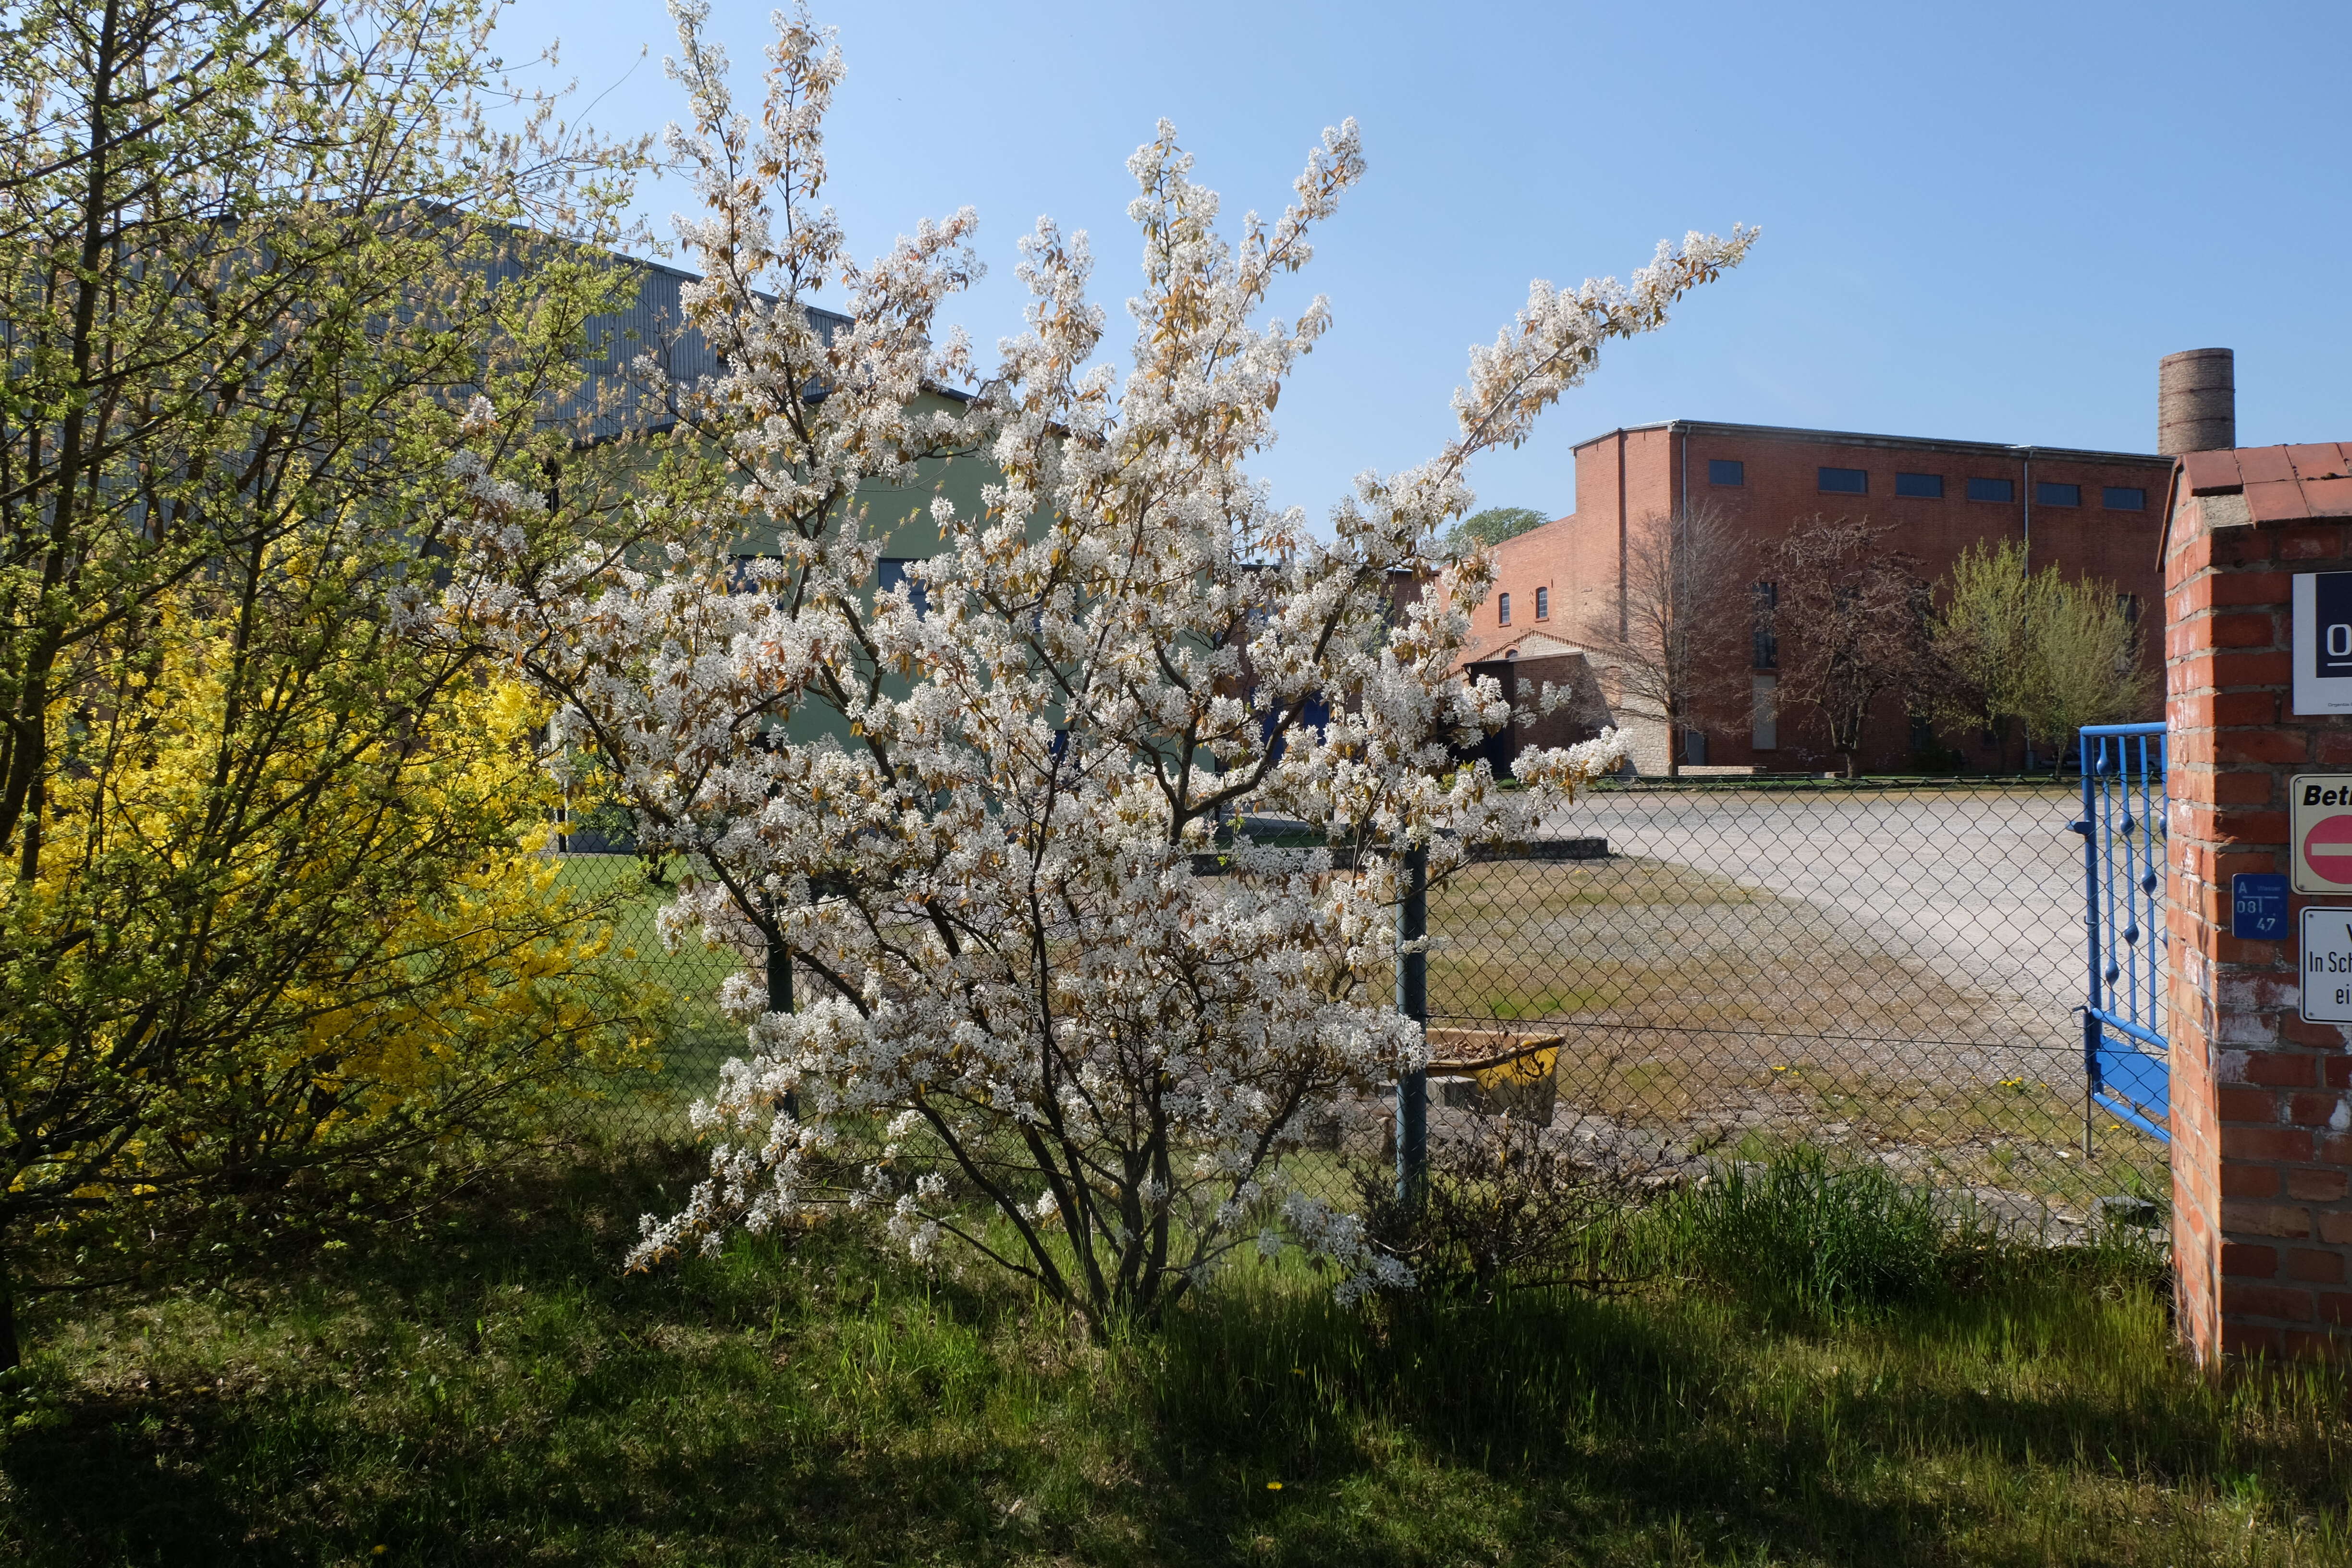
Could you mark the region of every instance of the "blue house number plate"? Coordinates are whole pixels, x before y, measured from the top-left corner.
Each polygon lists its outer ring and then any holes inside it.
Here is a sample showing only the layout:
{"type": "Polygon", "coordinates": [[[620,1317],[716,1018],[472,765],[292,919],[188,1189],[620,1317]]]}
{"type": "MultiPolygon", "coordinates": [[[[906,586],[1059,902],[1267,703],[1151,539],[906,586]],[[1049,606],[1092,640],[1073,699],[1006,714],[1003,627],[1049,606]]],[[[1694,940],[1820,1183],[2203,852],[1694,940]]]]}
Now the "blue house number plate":
{"type": "Polygon", "coordinates": [[[2289,880],[2285,875],[2241,873],[2232,876],[2231,936],[2241,940],[2282,941],[2287,932],[2289,880]]]}

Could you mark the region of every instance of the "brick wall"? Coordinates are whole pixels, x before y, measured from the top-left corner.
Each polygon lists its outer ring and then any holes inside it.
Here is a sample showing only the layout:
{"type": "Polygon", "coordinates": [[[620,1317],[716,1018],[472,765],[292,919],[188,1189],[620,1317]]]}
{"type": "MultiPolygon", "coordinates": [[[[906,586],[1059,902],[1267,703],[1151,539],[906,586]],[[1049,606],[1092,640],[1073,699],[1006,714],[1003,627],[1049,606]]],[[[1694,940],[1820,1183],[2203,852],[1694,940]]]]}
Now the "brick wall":
{"type": "MultiPolygon", "coordinates": [[[[1761,549],[1778,542],[1793,524],[1814,516],[1863,516],[1894,527],[1893,542],[1914,556],[1930,578],[1941,574],[1970,542],[2021,538],[2025,527],[2025,463],[2012,448],[1694,423],[1678,432],[1662,426],[1610,432],[1576,447],[1576,510],[1498,552],[1497,588],[1513,594],[1514,625],[1508,633],[1496,625],[1493,597],[1474,616],[1475,657],[1488,657],[1527,623],[1538,583],[1550,587],[1555,634],[1572,642],[1591,616],[1613,616],[1624,542],[1651,520],[1669,515],[1683,497],[1719,503],[1761,549]],[[1870,477],[1864,495],[1822,493],[1818,472],[1824,466],[1863,469],[1870,477]],[[1935,473],[1945,480],[1942,499],[1896,496],[1897,472],[1935,473]],[[2015,497],[2007,503],[1967,500],[1969,478],[2007,479],[2015,497]],[[1709,458],[1737,459],[1744,470],[1739,487],[1710,484],[1709,458]]],[[[2044,452],[2032,461],[2033,481],[2080,485],[2083,505],[2032,507],[2032,562],[2113,583],[2146,605],[2149,658],[2160,658],[2158,617],[2152,612],[2163,588],[2155,559],[2169,460],[2044,452]],[[2148,501],[2143,512],[2108,510],[2102,503],[2105,486],[2141,488],[2148,501]]],[[[1709,725],[1709,762],[1780,768],[1826,765],[1832,759],[1806,713],[1783,703],[1777,752],[1753,752],[1744,714],[1709,725]]],[[[1888,698],[1866,738],[1864,766],[1882,769],[1909,766],[1912,739],[1899,700],[1888,698]]],[[[1968,765],[1987,770],[2022,762],[2015,744],[2007,757],[1957,736],[1969,748],[1968,765]]]]}
{"type": "Polygon", "coordinates": [[[1472,614],[1471,637],[1461,661],[1465,664],[1494,656],[1534,629],[1571,643],[1580,641],[1583,626],[1571,595],[1565,592],[1580,580],[1570,552],[1574,534],[1556,522],[1503,542],[1492,550],[1497,574],[1496,586],[1472,614]],[[1507,626],[1499,619],[1503,595],[1510,596],[1512,621],[1507,626]],[[1548,603],[1539,607],[1538,590],[1548,591],[1548,603]]]}
{"type": "MultiPolygon", "coordinates": [[[[2299,718],[2291,713],[2290,584],[2295,571],[2352,570],[2352,518],[2254,521],[2241,494],[2190,495],[2184,487],[2167,537],[2165,559],[2167,704],[2170,807],[2169,1004],[2177,1298],[2181,1335],[2201,1362],[2237,1352],[2296,1353],[2352,1348],[2352,1204],[2346,1196],[2352,1166],[2352,1060],[2342,1027],[2302,1023],[2294,942],[2239,942],[2229,935],[2230,879],[2238,872],[2289,872],[2288,779],[2300,770],[2352,769],[2352,717],[2299,718]]],[[[2352,905],[2352,896],[2291,901],[2294,916],[2308,902],[2352,905]]]]}

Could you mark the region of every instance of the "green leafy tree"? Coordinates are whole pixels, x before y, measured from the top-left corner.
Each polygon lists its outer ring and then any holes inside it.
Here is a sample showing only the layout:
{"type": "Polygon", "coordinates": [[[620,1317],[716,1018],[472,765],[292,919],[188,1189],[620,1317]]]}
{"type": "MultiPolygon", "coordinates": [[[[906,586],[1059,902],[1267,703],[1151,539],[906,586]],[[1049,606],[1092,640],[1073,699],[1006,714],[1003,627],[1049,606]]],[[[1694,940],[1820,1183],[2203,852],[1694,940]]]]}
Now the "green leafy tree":
{"type": "Polygon", "coordinates": [[[2014,542],[1970,544],[1935,586],[1931,637],[1938,680],[1922,693],[1924,707],[1947,728],[1998,731],[2022,710],[2031,679],[2032,585],[2021,548],[2014,542]]]}
{"type": "MultiPolygon", "coordinates": [[[[515,103],[489,52],[491,5],[472,0],[221,5],[201,0],[29,0],[0,36],[0,117],[10,155],[0,183],[0,1364],[15,1360],[14,1295],[138,1271],[306,1194],[396,1208],[386,1163],[487,1128],[517,1086],[541,1081],[592,1034],[553,993],[575,958],[567,905],[519,855],[538,774],[514,710],[491,724],[495,689],[477,657],[423,637],[441,549],[436,522],[470,491],[542,496],[572,446],[587,324],[631,287],[604,250],[636,152],[582,142],[527,94],[511,133],[488,130],[487,102],[515,103]],[[483,432],[468,467],[446,458],[465,422],[483,432]]],[[[593,476],[565,471],[562,514],[541,504],[516,527],[516,546],[596,529],[593,476]]]]}
{"type": "Polygon", "coordinates": [[[1551,519],[1545,513],[1523,506],[1483,509],[1447,531],[1442,542],[1444,554],[1457,559],[1478,545],[1490,547],[1544,525],[1551,519]]]}
{"type": "Polygon", "coordinates": [[[2081,726],[2145,719],[2154,705],[2154,678],[2144,658],[2141,635],[2129,604],[2109,585],[2086,577],[2068,580],[2054,564],[2032,573],[2021,542],[1971,545],[1936,587],[1930,631],[1937,682],[1924,694],[1928,710],[1945,726],[2002,731],[2013,726],[2035,747],[2063,765],[2067,742],[2081,726]]]}
{"type": "Polygon", "coordinates": [[[2127,722],[2152,717],[2156,681],[2142,655],[2142,638],[2127,602],[2109,584],[2086,577],[2064,582],[2053,567],[2036,577],[2048,579],[2039,593],[2032,640],[2039,683],[2022,715],[2026,733],[2061,765],[2074,732],[2085,725],[2127,722]]]}

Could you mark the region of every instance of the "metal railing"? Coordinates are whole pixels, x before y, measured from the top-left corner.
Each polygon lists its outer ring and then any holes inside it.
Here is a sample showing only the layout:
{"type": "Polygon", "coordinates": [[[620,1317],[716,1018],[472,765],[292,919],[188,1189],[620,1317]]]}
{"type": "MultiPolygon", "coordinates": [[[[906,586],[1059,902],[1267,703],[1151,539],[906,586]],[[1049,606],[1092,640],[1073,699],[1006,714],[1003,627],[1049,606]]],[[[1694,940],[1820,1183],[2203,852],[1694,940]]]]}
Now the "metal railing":
{"type": "Polygon", "coordinates": [[[2081,817],[2071,826],[2083,837],[2084,926],[2088,984],[2082,1016],[2085,1148],[2100,1106],[2153,1138],[2168,1142],[2168,1075],[2163,996],[2166,931],[2163,911],[2167,795],[2165,724],[2156,723],[2085,727],[2081,732],[2081,817]]]}

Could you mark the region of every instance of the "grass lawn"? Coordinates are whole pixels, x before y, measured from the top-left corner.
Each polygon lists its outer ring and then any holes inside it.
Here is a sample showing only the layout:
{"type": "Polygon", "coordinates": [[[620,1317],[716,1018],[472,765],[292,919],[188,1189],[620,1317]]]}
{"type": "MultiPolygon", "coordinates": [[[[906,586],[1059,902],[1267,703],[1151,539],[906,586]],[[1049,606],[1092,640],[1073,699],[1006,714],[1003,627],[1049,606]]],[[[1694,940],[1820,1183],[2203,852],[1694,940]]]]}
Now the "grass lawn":
{"type": "Polygon", "coordinates": [[[616,1159],[484,1192],[431,1240],[297,1260],[259,1259],[234,1289],[37,1317],[0,1458],[0,1551],[31,1564],[96,1563],[2340,1563],[2351,1561],[2352,1423],[2337,1373],[2245,1372],[2207,1382],[2174,1360],[2160,1282],[2147,1260],[2121,1251],[1996,1257],[1969,1285],[1828,1326],[1773,1326],[1706,1284],[1664,1277],[1621,1300],[1531,1294],[1498,1307],[1362,1318],[1336,1310],[1306,1275],[1252,1265],[1137,1343],[1087,1346],[1029,1296],[987,1276],[927,1275],[836,1229],[783,1245],[751,1240],[669,1273],[626,1278],[614,1265],[639,1212],[676,1201],[689,1166],[616,1159]]]}

